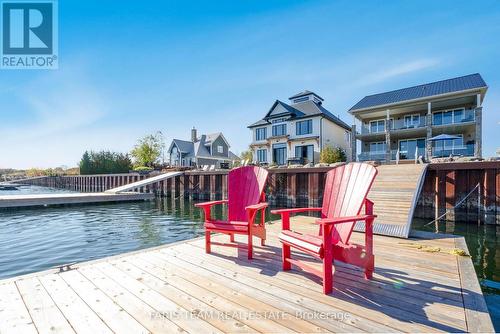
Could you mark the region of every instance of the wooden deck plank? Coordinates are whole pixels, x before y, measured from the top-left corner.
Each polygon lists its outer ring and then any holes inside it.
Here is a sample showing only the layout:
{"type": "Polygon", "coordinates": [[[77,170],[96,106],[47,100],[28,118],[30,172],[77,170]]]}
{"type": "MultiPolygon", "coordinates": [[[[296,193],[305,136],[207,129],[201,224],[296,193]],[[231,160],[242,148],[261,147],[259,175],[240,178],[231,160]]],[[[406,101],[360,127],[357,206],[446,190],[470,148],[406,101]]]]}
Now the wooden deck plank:
{"type": "Polygon", "coordinates": [[[50,274],[40,277],[40,281],[51,297],[75,331],[79,333],[112,333],[111,329],[107,326],[87,304],[76,294],[58,274],[50,274]]]}
{"type": "Polygon", "coordinates": [[[198,275],[183,268],[167,262],[162,259],[162,255],[157,252],[154,254],[149,254],[146,256],[139,255],[135,260],[141,267],[154,273],[159,277],[167,277],[170,282],[176,277],[181,287],[187,282],[198,286],[201,291],[208,291],[233,301],[234,304],[239,304],[234,308],[238,310],[243,310],[242,314],[248,313],[251,310],[257,311],[262,314],[277,314],[284,313],[282,317],[277,317],[274,321],[282,325],[299,332],[311,333],[318,332],[325,332],[326,330],[320,327],[314,325],[302,319],[297,318],[288,313],[285,314],[282,310],[265,303],[259,301],[246,294],[239,291],[227,289],[226,286],[214,281],[200,280],[198,275]]]}
{"type": "MultiPolygon", "coordinates": [[[[373,280],[365,280],[361,271],[353,266],[337,263],[334,278],[334,293],[323,295],[320,280],[295,269],[288,272],[281,271],[280,244],[277,238],[279,224],[269,224],[267,246],[255,246],[254,259],[249,261],[243,248],[213,246],[213,254],[205,254],[203,239],[195,239],[155,248],[75,265],[73,270],[62,273],[46,272],[0,281],[0,333],[17,333],[21,327],[33,332],[69,332],[73,329],[77,333],[100,332],[235,332],[407,332],[472,331],[493,332],[493,327],[470,258],[457,256],[446,253],[428,253],[405,243],[417,243],[425,246],[446,249],[457,247],[466,249],[463,238],[421,234],[408,240],[375,235],[375,271],[373,280]],[[256,311],[272,317],[262,319],[249,317],[249,311],[256,311]],[[225,314],[229,311],[235,312],[225,318],[206,318],[211,314],[225,314]]],[[[318,228],[308,218],[298,217],[295,222],[298,230],[313,232],[318,228]]],[[[293,255],[318,265],[314,260],[294,251],[293,255]]],[[[363,241],[364,234],[353,233],[353,241],[363,241]]],[[[215,235],[213,240],[228,241],[228,236],[215,235]]],[[[244,246],[243,238],[235,238],[244,246]]]]}
{"type": "MultiPolygon", "coordinates": [[[[444,331],[450,331],[464,329],[465,325],[464,320],[460,321],[460,316],[450,317],[445,314],[445,310],[436,311],[428,314],[425,309],[426,304],[422,301],[419,308],[414,307],[415,311],[420,311],[420,314],[406,311],[400,305],[392,306],[383,302],[384,298],[379,296],[371,300],[368,292],[361,295],[350,288],[348,292],[337,287],[333,295],[336,299],[325,298],[321,290],[321,286],[318,281],[305,280],[299,284],[294,280],[292,285],[289,273],[283,273],[283,279],[278,279],[281,273],[279,265],[272,267],[267,260],[265,268],[270,271],[276,271],[272,280],[268,280],[268,276],[257,273],[252,276],[251,269],[256,266],[257,259],[253,260],[251,264],[246,264],[242,258],[237,269],[239,279],[247,284],[258,285],[251,279],[261,281],[261,286],[266,287],[265,283],[273,286],[267,292],[272,294],[271,290],[278,291],[283,295],[292,296],[297,293],[303,300],[308,300],[311,295],[315,296],[314,301],[310,300],[315,305],[313,309],[322,309],[317,303],[325,303],[329,306],[338,307],[344,312],[348,312],[353,316],[358,316],[365,319],[365,323],[369,320],[374,322],[381,321],[386,325],[392,324],[393,328],[413,332],[424,332],[437,327],[444,331]],[[396,319],[411,319],[416,323],[409,326],[404,322],[396,319]],[[439,318],[442,324],[434,323],[439,318]],[[388,317],[385,313],[390,313],[393,317],[388,317]]],[[[214,256],[201,257],[197,256],[200,260],[187,256],[188,252],[183,251],[179,256],[186,261],[192,261],[193,265],[217,268],[218,272],[225,272],[219,267],[221,263],[216,263],[214,256]],[[209,262],[204,265],[201,260],[209,262]]],[[[161,251],[170,254],[176,249],[166,249],[161,251]]],[[[232,248],[225,248],[220,252],[224,252],[232,248]]],[[[371,324],[372,331],[375,326],[371,324]]],[[[462,311],[461,307],[456,310],[462,311]]],[[[227,257],[231,256],[223,253],[227,257]]],[[[364,330],[371,331],[365,328],[364,330]]]]}
{"type": "MultiPolygon", "coordinates": [[[[227,304],[220,310],[215,308],[225,302],[219,299],[211,297],[206,291],[201,291],[191,290],[189,285],[184,284],[182,290],[176,288],[173,284],[172,280],[167,280],[163,281],[138,267],[134,259],[127,259],[127,261],[121,260],[112,261],[111,264],[123,271],[133,278],[141,282],[150,288],[179,305],[195,316],[197,314],[206,321],[223,332],[246,333],[255,333],[256,329],[252,328],[236,319],[230,317],[224,318],[224,311],[230,312],[231,310],[227,304]]],[[[270,331],[271,327],[266,329],[270,331]]]]}
{"type": "Polygon", "coordinates": [[[168,319],[160,316],[153,316],[160,311],[155,309],[124,288],[100,271],[92,266],[86,266],[77,270],[90,280],[100,289],[104,292],[126,311],[133,316],[139,322],[150,331],[154,333],[174,333],[181,332],[184,330],[168,319]]]}
{"type": "Polygon", "coordinates": [[[147,333],[148,331],[123,309],[115,303],[84,276],[76,270],[71,270],[60,275],[64,280],[78,295],[108,326],[112,330],[117,333],[147,333]]]}
{"type": "Polygon", "coordinates": [[[26,306],[39,333],[74,333],[74,331],[62,313],[51,298],[40,282],[38,278],[34,277],[33,278],[23,279],[16,282],[17,286],[26,306]]]}
{"type": "MultiPolygon", "coordinates": [[[[400,308],[406,311],[418,314],[421,312],[422,306],[428,299],[427,295],[421,295],[422,299],[416,298],[414,293],[411,294],[412,298],[406,299],[401,299],[401,288],[397,289],[393,292],[375,287],[375,289],[371,281],[364,280],[361,276],[347,279],[340,277],[336,274],[334,280],[339,290],[346,291],[369,298],[383,305],[400,308]]],[[[456,321],[462,322],[465,329],[465,319],[462,311],[463,303],[450,300],[441,299],[440,301],[436,301],[432,307],[426,309],[427,315],[431,318],[439,318],[444,314],[450,324],[456,324],[456,321]],[[440,306],[438,310],[436,306],[440,306]]],[[[275,277],[286,281],[290,281],[289,275],[280,271],[281,265],[281,260],[276,256],[265,256],[266,260],[261,262],[257,259],[252,260],[252,267],[260,267],[260,270],[273,268],[277,271],[275,277]]],[[[318,283],[307,278],[299,272],[296,278],[304,287],[314,289],[318,283]]],[[[227,268],[233,264],[228,261],[216,261],[213,256],[210,259],[227,268]]],[[[246,269],[249,267],[249,262],[242,259],[240,262],[242,267],[246,269]]],[[[455,291],[456,296],[461,295],[455,291]]],[[[259,255],[264,255],[261,251],[259,255]]],[[[249,274],[245,272],[245,275],[249,274]]]]}
{"type": "Polygon", "coordinates": [[[221,333],[220,330],[208,323],[196,317],[186,317],[190,312],[142,283],[129,276],[124,272],[109,263],[99,263],[94,266],[110,277],[116,282],[129,291],[160,312],[165,316],[184,330],[190,332],[217,333],[221,333]]]}
{"type": "Polygon", "coordinates": [[[12,282],[0,284],[0,333],[38,333],[34,325],[31,317],[24,303],[15,283],[12,282]]]}

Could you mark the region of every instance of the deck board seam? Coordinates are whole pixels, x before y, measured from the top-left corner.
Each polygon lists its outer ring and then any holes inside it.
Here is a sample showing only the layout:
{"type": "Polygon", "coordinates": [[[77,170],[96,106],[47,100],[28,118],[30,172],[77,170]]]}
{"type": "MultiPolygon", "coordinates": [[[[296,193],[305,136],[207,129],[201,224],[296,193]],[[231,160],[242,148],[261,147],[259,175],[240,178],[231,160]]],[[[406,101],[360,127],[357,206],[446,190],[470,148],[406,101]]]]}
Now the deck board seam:
{"type": "Polygon", "coordinates": [[[40,332],[37,326],[34,321],[33,317],[29,310],[28,306],[27,306],[23,296],[16,282],[14,282],[14,285],[18,294],[20,297],[24,307],[31,320],[31,322],[33,325],[37,333],[41,333],[40,332]]]}

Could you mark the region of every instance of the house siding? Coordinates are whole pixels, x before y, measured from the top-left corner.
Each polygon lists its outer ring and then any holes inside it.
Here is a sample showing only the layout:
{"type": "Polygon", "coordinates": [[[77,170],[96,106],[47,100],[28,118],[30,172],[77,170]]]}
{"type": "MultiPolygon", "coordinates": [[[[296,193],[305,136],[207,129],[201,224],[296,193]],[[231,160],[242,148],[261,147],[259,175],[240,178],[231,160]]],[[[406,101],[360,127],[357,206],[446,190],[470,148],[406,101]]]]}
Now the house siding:
{"type": "Polygon", "coordinates": [[[217,157],[222,157],[227,158],[229,153],[229,148],[227,144],[224,139],[220,136],[216,139],[216,140],[212,142],[211,152],[212,156],[217,157]],[[223,153],[219,153],[217,148],[219,147],[217,146],[222,146],[223,148],[223,153]]]}

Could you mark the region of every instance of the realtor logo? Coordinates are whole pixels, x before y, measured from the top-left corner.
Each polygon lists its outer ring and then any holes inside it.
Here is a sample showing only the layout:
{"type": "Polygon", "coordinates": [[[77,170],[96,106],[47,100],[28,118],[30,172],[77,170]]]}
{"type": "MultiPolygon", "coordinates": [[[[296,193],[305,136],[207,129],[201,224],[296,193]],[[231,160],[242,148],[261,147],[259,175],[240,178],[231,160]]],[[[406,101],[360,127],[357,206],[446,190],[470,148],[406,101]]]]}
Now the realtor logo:
{"type": "Polygon", "coordinates": [[[2,21],[1,26],[1,58],[1,67],[4,69],[55,69],[58,67],[57,44],[57,4],[56,0],[35,1],[11,0],[1,2],[1,17],[2,21]]]}

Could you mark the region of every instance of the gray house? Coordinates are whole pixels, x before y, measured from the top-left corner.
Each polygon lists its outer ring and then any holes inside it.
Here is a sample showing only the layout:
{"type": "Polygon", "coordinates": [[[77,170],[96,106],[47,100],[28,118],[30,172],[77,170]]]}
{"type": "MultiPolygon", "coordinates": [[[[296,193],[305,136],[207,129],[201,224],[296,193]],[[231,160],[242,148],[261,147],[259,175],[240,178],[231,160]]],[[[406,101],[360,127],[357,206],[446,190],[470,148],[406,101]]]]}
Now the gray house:
{"type": "MultiPolygon", "coordinates": [[[[482,154],[482,105],[488,86],[478,73],[396,90],[364,97],[349,110],[360,127],[352,126],[357,140],[361,140],[361,151],[357,156],[359,161],[374,160],[389,163],[396,161],[413,160],[420,155],[428,159],[453,156],[471,157],[480,158],[482,154]],[[431,139],[439,135],[447,135],[451,139],[435,141],[431,139]]],[[[356,145],[353,145],[353,160],[356,159],[356,145]]]]}
{"type": "Polygon", "coordinates": [[[205,135],[197,136],[197,131],[194,127],[191,131],[191,140],[187,141],[178,139],[173,139],[168,151],[170,158],[170,165],[186,167],[194,166],[213,165],[220,168],[220,164],[226,162],[231,162],[239,159],[234,153],[229,150],[230,146],[228,142],[221,132],[205,135]]]}

